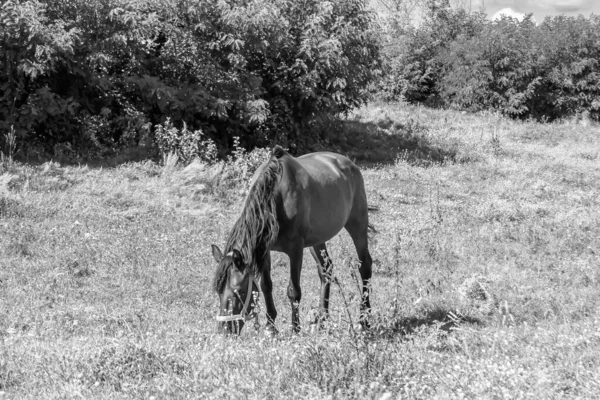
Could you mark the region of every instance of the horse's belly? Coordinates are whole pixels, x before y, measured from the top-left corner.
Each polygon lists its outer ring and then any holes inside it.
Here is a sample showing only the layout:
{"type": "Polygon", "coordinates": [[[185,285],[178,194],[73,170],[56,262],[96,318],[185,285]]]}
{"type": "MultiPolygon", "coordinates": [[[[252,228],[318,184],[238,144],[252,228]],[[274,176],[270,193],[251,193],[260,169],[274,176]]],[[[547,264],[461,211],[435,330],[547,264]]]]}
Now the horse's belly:
{"type": "Polygon", "coordinates": [[[335,193],[335,195],[321,201],[322,202],[313,202],[310,209],[309,224],[305,240],[305,246],[308,247],[323,243],[329,240],[339,233],[345,225],[348,219],[351,209],[352,193],[335,193]]]}
{"type": "Polygon", "coordinates": [[[319,227],[313,227],[313,230],[309,232],[304,242],[304,247],[310,247],[327,242],[338,234],[345,225],[339,226],[329,226],[319,230],[319,227]]]}

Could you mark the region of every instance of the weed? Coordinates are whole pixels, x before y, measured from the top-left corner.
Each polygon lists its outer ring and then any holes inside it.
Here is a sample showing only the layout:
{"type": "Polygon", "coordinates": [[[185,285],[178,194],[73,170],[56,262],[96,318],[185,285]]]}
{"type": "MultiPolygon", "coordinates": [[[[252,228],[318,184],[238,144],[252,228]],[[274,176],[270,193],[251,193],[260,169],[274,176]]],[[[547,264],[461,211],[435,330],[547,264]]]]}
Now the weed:
{"type": "Polygon", "coordinates": [[[83,278],[88,277],[92,275],[94,271],[89,268],[87,265],[81,266],[78,261],[74,261],[70,263],[66,266],[68,273],[76,278],[83,278]]]}
{"type": "MultiPolygon", "coordinates": [[[[18,200],[12,196],[0,194],[0,218],[4,218],[19,217],[23,216],[22,207],[18,200]]],[[[0,185],[2,184],[0,181],[0,185]]]]}
{"type": "Polygon", "coordinates": [[[7,360],[4,356],[0,359],[0,391],[7,390],[19,385],[19,380],[18,375],[13,369],[13,368],[8,365],[7,360]]]}
{"type": "Polygon", "coordinates": [[[166,163],[168,156],[172,160],[175,154],[178,160],[187,165],[196,158],[200,158],[204,162],[212,163],[216,161],[217,155],[217,148],[215,143],[209,138],[203,139],[204,133],[200,130],[190,131],[184,121],[181,130],[175,127],[169,118],[162,124],[157,124],[154,133],[155,139],[164,161],[166,163]]]}
{"type": "Polygon", "coordinates": [[[4,136],[5,142],[6,156],[4,151],[0,151],[0,165],[12,165],[14,161],[14,157],[16,153],[17,145],[17,140],[15,130],[12,124],[9,130],[4,136]]]}
{"type": "Polygon", "coordinates": [[[162,373],[167,373],[172,372],[176,374],[182,374],[186,371],[186,367],[182,362],[166,357],[160,357],[146,349],[129,344],[124,347],[111,347],[105,348],[95,357],[89,361],[90,370],[86,380],[91,384],[97,383],[104,383],[113,386],[117,391],[121,390],[124,381],[138,381],[151,379],[162,373]]]}

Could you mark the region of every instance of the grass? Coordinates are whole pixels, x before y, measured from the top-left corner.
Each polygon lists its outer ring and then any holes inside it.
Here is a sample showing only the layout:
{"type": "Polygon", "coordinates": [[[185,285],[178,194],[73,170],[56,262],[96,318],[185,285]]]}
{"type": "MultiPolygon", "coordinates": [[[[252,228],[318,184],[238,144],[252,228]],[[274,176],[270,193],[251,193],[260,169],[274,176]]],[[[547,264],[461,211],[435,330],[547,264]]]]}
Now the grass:
{"type": "Polygon", "coordinates": [[[65,167],[50,162],[38,167],[6,163],[0,167],[0,398],[322,398],[599,398],[600,388],[600,163],[600,129],[567,123],[545,124],[512,122],[492,114],[474,115],[380,103],[357,111],[343,122],[348,135],[332,140],[332,147],[354,146],[357,139],[365,142],[362,159],[382,161],[363,165],[369,201],[380,208],[370,216],[377,231],[370,239],[374,263],[372,332],[364,334],[354,331],[359,301],[352,271],[355,266],[353,248],[346,232],[328,244],[340,284],[332,290],[332,317],[323,331],[311,332],[307,317],[318,304],[318,280],[313,260],[306,251],[301,310],[303,329],[300,335],[290,335],[286,258],[274,252],[274,279],[280,336],[270,340],[248,328],[238,339],[216,335],[217,296],[209,289],[214,269],[209,244],[222,245],[241,207],[249,165],[158,166],[152,163],[132,163],[109,169],[65,167]]]}

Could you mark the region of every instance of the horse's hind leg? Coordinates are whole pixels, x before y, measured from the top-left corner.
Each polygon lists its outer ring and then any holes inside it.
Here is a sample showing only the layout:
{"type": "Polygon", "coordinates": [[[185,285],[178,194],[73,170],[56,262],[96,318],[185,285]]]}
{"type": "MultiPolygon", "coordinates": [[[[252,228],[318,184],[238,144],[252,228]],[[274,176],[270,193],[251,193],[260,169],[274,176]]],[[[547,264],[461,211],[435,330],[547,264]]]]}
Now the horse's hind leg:
{"type": "Polygon", "coordinates": [[[277,312],[274,303],[272,293],[272,281],[270,271],[271,273],[271,262],[270,253],[268,252],[263,261],[261,281],[261,289],[263,293],[265,301],[266,309],[267,321],[265,329],[267,334],[273,334],[277,333],[277,329],[275,327],[275,320],[277,316],[277,312]]]}
{"type": "Polygon", "coordinates": [[[301,298],[300,278],[301,274],[303,253],[303,247],[302,242],[293,246],[287,253],[290,259],[290,279],[287,291],[287,294],[291,304],[292,312],[292,328],[294,332],[299,332],[300,328],[299,310],[299,306],[301,298]]]}
{"type": "Polygon", "coordinates": [[[310,248],[311,253],[318,265],[318,273],[321,281],[320,302],[320,309],[315,322],[313,323],[319,323],[328,316],[331,275],[333,265],[327,251],[326,244],[324,243],[310,248]]]}
{"type": "Polygon", "coordinates": [[[361,325],[365,328],[369,328],[368,317],[371,308],[369,296],[370,294],[370,282],[372,275],[372,260],[368,248],[368,213],[366,199],[363,191],[363,201],[356,201],[349,219],[345,226],[353,241],[355,246],[360,263],[359,271],[362,279],[362,292],[361,312],[360,317],[361,325]]]}

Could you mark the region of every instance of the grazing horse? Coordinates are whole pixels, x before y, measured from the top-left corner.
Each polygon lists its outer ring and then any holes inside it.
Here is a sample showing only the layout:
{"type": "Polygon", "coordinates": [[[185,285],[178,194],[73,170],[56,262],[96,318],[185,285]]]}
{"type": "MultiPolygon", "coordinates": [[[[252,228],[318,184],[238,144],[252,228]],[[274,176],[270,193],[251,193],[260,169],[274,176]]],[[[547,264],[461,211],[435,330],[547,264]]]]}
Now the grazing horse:
{"type": "Polygon", "coordinates": [[[363,178],[357,166],[349,159],[339,154],[328,152],[317,152],[294,158],[279,146],[275,146],[268,161],[262,164],[254,175],[241,215],[233,227],[225,246],[225,256],[217,246],[212,245],[212,254],[218,264],[213,285],[220,298],[219,331],[240,333],[245,321],[257,316],[258,281],[264,295],[267,315],[267,333],[277,333],[274,325],[277,314],[272,295],[271,263],[270,250],[286,253],[290,260],[290,278],[287,292],[292,308],[292,327],[295,332],[299,331],[300,325],[298,308],[301,297],[300,279],[304,248],[310,247],[311,253],[318,265],[318,271],[321,282],[320,301],[321,319],[328,315],[331,273],[332,264],[327,253],[326,242],[332,238],[344,227],[353,240],[361,264],[359,269],[362,280],[361,324],[367,329],[370,309],[369,297],[372,261],[368,248],[368,210],[363,178]]]}

